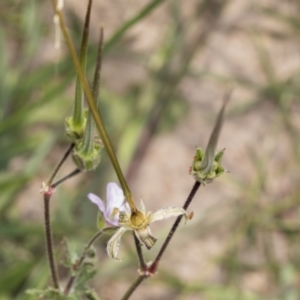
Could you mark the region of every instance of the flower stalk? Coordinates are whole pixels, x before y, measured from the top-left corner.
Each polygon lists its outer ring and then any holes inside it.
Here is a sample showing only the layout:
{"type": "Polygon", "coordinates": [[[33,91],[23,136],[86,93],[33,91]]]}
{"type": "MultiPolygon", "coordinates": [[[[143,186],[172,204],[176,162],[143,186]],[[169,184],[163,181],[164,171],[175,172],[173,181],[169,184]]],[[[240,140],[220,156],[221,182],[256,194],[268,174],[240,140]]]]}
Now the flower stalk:
{"type": "Polygon", "coordinates": [[[77,168],[78,169],[76,169],[69,174],[58,180],[52,184],[51,185],[50,187],[54,189],[63,182],[73,177],[81,172],[81,170],[77,168]]]}
{"type": "MultiPolygon", "coordinates": [[[[155,259],[148,269],[147,271],[151,274],[155,274],[158,265],[160,260],[171,240],[178,227],[179,223],[180,223],[183,216],[184,215],[179,215],[181,216],[178,216],[173,225],[168,235],[159,252],[155,259]]],[[[187,210],[196,193],[200,187],[201,183],[196,181],[192,189],[183,206],[183,210],[187,210]]]]}
{"type": "Polygon", "coordinates": [[[51,174],[49,178],[46,183],[46,186],[49,187],[51,186],[54,179],[60,169],[72,151],[76,144],[72,143],[67,150],[60,161],[59,162],[51,174]]]}
{"type": "MultiPolygon", "coordinates": [[[[84,121],[84,94],[82,88],[82,87],[79,76],[77,75],[76,81],[75,94],[75,103],[74,108],[73,121],[75,126],[79,126],[83,125],[84,121]]],[[[80,59],[79,57],[81,67],[84,73],[86,71],[87,57],[89,31],[89,27],[91,10],[92,0],[89,0],[88,5],[85,21],[84,25],[84,29],[82,37],[80,52],[80,59]]]]}
{"type": "Polygon", "coordinates": [[[48,258],[51,274],[54,289],[59,289],[59,282],[54,255],[53,250],[53,242],[51,226],[50,219],[50,202],[51,194],[46,194],[45,192],[44,197],[44,220],[45,230],[46,242],[48,258]]]}

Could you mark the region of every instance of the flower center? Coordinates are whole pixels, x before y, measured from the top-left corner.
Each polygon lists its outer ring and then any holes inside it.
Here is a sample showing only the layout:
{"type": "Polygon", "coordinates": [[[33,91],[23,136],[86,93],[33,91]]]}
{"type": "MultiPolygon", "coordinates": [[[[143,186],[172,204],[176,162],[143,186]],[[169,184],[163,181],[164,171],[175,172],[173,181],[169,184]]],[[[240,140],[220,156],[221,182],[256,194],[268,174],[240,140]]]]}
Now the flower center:
{"type": "Polygon", "coordinates": [[[133,225],[138,227],[144,224],[145,220],[145,218],[143,214],[142,212],[141,214],[141,212],[137,210],[138,211],[132,212],[130,220],[132,224],[133,225]]]}

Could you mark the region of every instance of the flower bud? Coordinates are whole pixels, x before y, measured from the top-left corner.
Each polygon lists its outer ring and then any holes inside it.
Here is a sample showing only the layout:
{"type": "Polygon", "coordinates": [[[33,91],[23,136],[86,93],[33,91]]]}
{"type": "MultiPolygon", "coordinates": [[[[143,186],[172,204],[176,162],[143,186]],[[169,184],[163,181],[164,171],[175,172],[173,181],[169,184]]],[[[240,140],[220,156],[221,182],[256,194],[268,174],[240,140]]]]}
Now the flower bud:
{"type": "Polygon", "coordinates": [[[78,142],[75,147],[72,153],[72,157],[74,162],[79,169],[84,171],[88,171],[93,170],[98,166],[101,160],[101,151],[102,145],[98,142],[99,143],[94,143],[93,148],[89,151],[83,151],[82,148],[82,142],[78,142]]]}
{"type": "Polygon", "coordinates": [[[75,143],[83,137],[85,131],[87,120],[87,110],[85,110],[84,113],[84,119],[83,117],[82,122],[78,123],[74,122],[74,117],[72,116],[67,117],[65,120],[65,130],[67,135],[71,140],[71,141],[75,143]]]}
{"type": "Polygon", "coordinates": [[[223,104],[218,115],[212,132],[210,136],[208,144],[204,152],[203,149],[196,147],[196,154],[193,161],[192,166],[190,169],[190,174],[194,177],[196,181],[203,183],[203,184],[212,182],[214,178],[218,177],[225,172],[224,168],[221,164],[221,160],[225,149],[217,153],[215,152],[222,127],[223,123],[225,109],[230,97],[232,89],[230,90],[224,95],[223,104]]]}
{"type": "Polygon", "coordinates": [[[190,172],[191,175],[193,176],[195,180],[200,182],[204,184],[212,182],[214,178],[218,177],[224,173],[226,171],[224,167],[222,166],[221,161],[223,154],[225,149],[215,154],[213,162],[212,167],[211,169],[207,171],[207,170],[201,168],[202,162],[204,157],[204,153],[203,149],[197,147],[196,150],[196,154],[194,158],[190,172]]]}

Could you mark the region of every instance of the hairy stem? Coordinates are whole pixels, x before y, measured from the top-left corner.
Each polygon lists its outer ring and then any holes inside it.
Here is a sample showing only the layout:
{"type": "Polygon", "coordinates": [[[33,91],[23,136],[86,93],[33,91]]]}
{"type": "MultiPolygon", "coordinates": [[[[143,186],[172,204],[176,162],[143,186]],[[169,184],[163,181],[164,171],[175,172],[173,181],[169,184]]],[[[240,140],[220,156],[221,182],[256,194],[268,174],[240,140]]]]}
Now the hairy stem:
{"type": "Polygon", "coordinates": [[[52,185],[52,183],[55,177],[63,164],[71,152],[75,145],[76,144],[72,143],[62,158],[59,162],[50,176],[47,182],[46,187],[48,189],[43,192],[44,196],[44,221],[45,229],[46,243],[48,258],[49,265],[54,288],[59,289],[59,283],[56,266],[53,250],[53,242],[51,226],[50,213],[50,200],[54,189],[58,184],[62,182],[62,180],[58,181],[56,184],[52,185]]]}
{"type": "Polygon", "coordinates": [[[53,251],[53,243],[51,227],[50,218],[50,201],[51,195],[45,194],[44,195],[44,214],[45,230],[46,242],[48,257],[51,274],[52,279],[54,288],[59,289],[59,282],[53,251]]]}
{"type": "MultiPolygon", "coordinates": [[[[173,225],[166,239],[159,252],[154,261],[151,265],[148,270],[151,274],[155,273],[159,262],[174,234],[177,229],[180,222],[183,216],[183,215],[179,216],[178,216],[173,225]]],[[[200,182],[196,181],[183,207],[186,210],[190,204],[201,184],[200,182]]]]}

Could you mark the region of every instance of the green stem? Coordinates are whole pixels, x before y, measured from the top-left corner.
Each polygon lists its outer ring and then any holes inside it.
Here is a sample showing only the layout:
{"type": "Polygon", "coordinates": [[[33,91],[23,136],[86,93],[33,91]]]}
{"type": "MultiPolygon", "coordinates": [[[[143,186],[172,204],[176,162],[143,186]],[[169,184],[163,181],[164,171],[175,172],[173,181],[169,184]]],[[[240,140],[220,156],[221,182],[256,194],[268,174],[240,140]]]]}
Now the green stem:
{"type": "MultiPolygon", "coordinates": [[[[82,126],[82,125],[84,121],[84,100],[82,88],[80,80],[81,79],[77,76],[76,82],[75,93],[75,99],[74,112],[73,117],[74,125],[78,126],[82,126]]],[[[90,16],[91,10],[92,0],[89,0],[86,16],[84,25],[84,29],[82,37],[80,53],[80,63],[84,72],[85,72],[87,60],[87,48],[89,34],[89,30],[90,16]]]]}
{"type": "MultiPolygon", "coordinates": [[[[104,35],[103,31],[103,27],[101,25],[100,30],[100,35],[99,39],[98,48],[97,61],[94,76],[93,82],[92,91],[94,98],[94,100],[98,102],[100,84],[102,60],[103,37],[104,35]]],[[[95,127],[93,118],[90,112],[88,114],[86,127],[84,137],[83,135],[83,140],[82,151],[87,154],[91,152],[93,150],[94,144],[94,127],[95,127]]],[[[99,102],[98,105],[99,107],[99,102]]]]}
{"type": "Polygon", "coordinates": [[[138,211],[132,197],[132,194],[128,186],[117,159],[114,152],[111,142],[107,133],[101,117],[99,113],[97,108],[97,104],[94,98],[91,90],[81,67],[80,63],[70,36],[67,31],[64,19],[62,13],[57,9],[55,0],[51,0],[55,13],[58,16],[61,29],[68,47],[75,66],[76,72],[80,80],[91,112],[95,122],[103,143],[117,175],[127,201],[130,206],[132,212],[138,211]]]}

